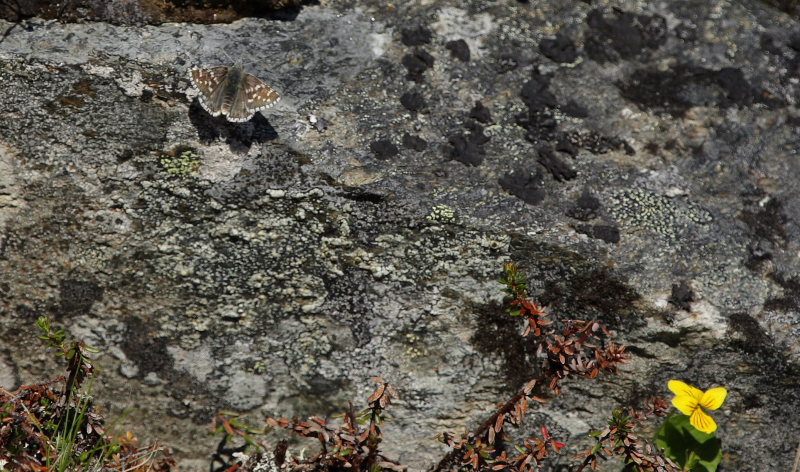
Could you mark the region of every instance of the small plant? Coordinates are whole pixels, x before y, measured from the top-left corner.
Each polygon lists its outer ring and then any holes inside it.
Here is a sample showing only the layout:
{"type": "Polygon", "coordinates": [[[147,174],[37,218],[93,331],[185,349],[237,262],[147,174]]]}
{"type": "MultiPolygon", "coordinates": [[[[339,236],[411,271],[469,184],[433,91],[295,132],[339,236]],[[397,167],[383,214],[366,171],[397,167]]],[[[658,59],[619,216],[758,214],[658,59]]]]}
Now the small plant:
{"type": "Polygon", "coordinates": [[[103,419],[95,410],[90,392],[94,369],[89,354],[99,352],[79,341],[67,341],[65,331],[52,329],[49,319],[41,317],[36,324],[44,332],[39,338],[57,351],[56,356],[67,359],[67,377],[61,376],[50,382],[23,386],[13,393],[0,389],[0,461],[5,469],[42,472],[135,471],[150,471],[165,472],[173,469],[174,461],[168,456],[157,458],[163,451],[155,444],[140,449],[131,433],[117,441],[107,438],[103,419]],[[63,390],[56,390],[52,386],[63,382],[63,390]]]}
{"type": "MultiPolygon", "coordinates": [[[[397,393],[395,388],[378,376],[371,379],[380,384],[367,400],[368,407],[357,412],[351,403],[347,411],[337,416],[343,419],[337,427],[318,417],[312,417],[307,421],[302,421],[297,418],[266,418],[268,427],[285,429],[300,437],[316,439],[319,443],[320,448],[318,452],[306,459],[294,457],[286,460],[287,441],[280,441],[273,452],[274,462],[277,467],[285,465],[291,470],[305,471],[309,470],[326,471],[378,472],[384,470],[404,471],[406,467],[384,456],[379,449],[383,436],[381,426],[386,419],[384,412],[397,393]]],[[[256,434],[261,435],[266,434],[267,428],[261,430],[248,426],[238,419],[238,415],[230,412],[217,415],[213,424],[216,428],[215,433],[225,432],[224,442],[236,436],[241,436],[246,442],[245,446],[254,449],[259,453],[267,450],[266,444],[252,436],[256,434]]],[[[248,460],[228,466],[225,471],[247,472],[254,469],[253,461],[248,460]]]]}
{"type": "Polygon", "coordinates": [[[594,379],[602,372],[618,374],[618,364],[628,362],[624,347],[605,339],[611,337],[608,331],[599,321],[563,320],[563,329],[559,332],[548,327],[552,322],[544,320],[549,316],[540,305],[528,299],[526,278],[519,273],[515,264],[507,263],[504,269],[505,277],[499,281],[504,285],[503,291],[507,293],[506,310],[511,316],[524,318],[525,326],[521,336],[530,338],[537,356],[543,360],[530,379],[521,390],[504,403],[477,428],[456,438],[449,433],[439,434],[439,439],[453,449],[436,466],[435,471],[442,471],[465,467],[469,470],[504,470],[518,472],[534,470],[539,467],[542,460],[552,453],[559,453],[564,444],[550,437],[546,426],[541,425],[542,438],[532,437],[513,447],[519,455],[508,456],[505,450],[510,437],[505,432],[508,427],[521,425],[530,401],[545,402],[541,392],[546,388],[556,395],[561,393],[559,382],[569,377],[583,377],[594,379]],[[502,442],[503,451],[497,455],[496,451],[502,442]]]}
{"type": "Polygon", "coordinates": [[[601,431],[597,431],[590,434],[596,441],[593,447],[575,457],[584,459],[575,472],[581,472],[588,466],[593,470],[597,470],[599,460],[606,460],[612,456],[621,457],[625,466],[624,471],[677,472],[681,470],[677,464],[657,450],[651,443],[640,438],[636,431],[648,420],[654,416],[659,417],[665,416],[668,406],[662,398],[651,398],[645,411],[638,411],[633,408],[627,410],[619,409],[614,410],[606,428],[601,431]]]}

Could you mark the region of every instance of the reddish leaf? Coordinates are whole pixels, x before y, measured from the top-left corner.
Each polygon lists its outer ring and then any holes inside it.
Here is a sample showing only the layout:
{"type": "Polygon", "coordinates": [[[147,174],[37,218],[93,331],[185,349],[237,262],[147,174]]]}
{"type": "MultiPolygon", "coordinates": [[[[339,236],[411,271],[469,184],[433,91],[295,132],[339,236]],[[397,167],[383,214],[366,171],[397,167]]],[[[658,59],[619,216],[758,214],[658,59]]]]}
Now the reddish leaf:
{"type": "Polygon", "coordinates": [[[503,428],[503,424],[505,420],[505,414],[502,414],[498,415],[495,422],[494,429],[496,432],[500,432],[503,428]]]}
{"type": "Polygon", "coordinates": [[[524,387],[523,391],[527,396],[534,388],[538,380],[537,379],[533,379],[526,383],[524,387]]]}
{"type": "Polygon", "coordinates": [[[376,400],[382,396],[386,388],[386,384],[382,384],[378,386],[378,387],[372,395],[368,398],[367,402],[370,403],[374,402],[376,400]]]}

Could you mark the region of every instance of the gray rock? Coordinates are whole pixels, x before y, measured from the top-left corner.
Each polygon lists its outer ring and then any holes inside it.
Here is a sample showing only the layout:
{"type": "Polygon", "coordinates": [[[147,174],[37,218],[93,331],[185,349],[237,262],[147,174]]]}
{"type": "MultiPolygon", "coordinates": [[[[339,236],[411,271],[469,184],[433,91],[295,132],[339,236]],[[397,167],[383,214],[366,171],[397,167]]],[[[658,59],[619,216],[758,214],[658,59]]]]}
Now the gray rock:
{"type": "Polygon", "coordinates": [[[44,315],[104,351],[97,396],[108,401],[111,415],[135,409],[140,439],[162,439],[189,465],[208,457],[218,440],[207,435],[209,419],[221,408],[284,416],[328,415],[362,403],[373,389],[369,377],[377,374],[398,386],[402,396],[391,409],[384,451],[420,471],[443,456],[434,434],[474,426],[529,378],[531,363],[518,324],[502,311],[499,279],[504,261],[515,260],[530,278],[531,294],[558,319],[599,318],[629,347],[633,360],[619,377],[565,381],[563,394],[530,413],[529,431],[543,423],[570,447],[560,464],[589,444],[588,430],[603,427],[612,409],[656,394],[669,398],[666,381],[676,377],[703,388],[724,385],[731,393],[716,418],[725,451],[724,470],[789,470],[799,426],[800,227],[798,80],[797,22],[765,4],[680,1],[618,3],[608,2],[395,2],[391,13],[380,0],[355,0],[305,7],[293,21],[246,19],[230,24],[120,27],[101,23],[68,24],[32,19],[8,31],[0,43],[0,327],[5,344],[0,364],[0,381],[22,383],[57,375],[60,368],[34,340],[34,320],[44,315]],[[245,67],[282,93],[280,105],[242,125],[212,118],[200,108],[186,76],[190,67],[227,64],[242,57],[245,67]],[[471,166],[452,159],[447,137],[479,135],[482,160],[471,166]],[[535,205],[505,190],[499,181],[512,171],[537,176],[535,205]],[[541,55],[539,43],[556,35],[575,43],[578,58],[567,65],[541,55]],[[429,143],[415,150],[402,145],[391,159],[376,159],[369,145],[381,139],[405,143],[405,134],[429,143]],[[591,206],[592,225],[604,231],[576,231],[575,202],[585,193],[600,202],[591,206]],[[417,48],[435,60],[412,84],[401,61],[417,48]],[[412,48],[401,43],[401,30],[410,23],[432,33],[431,41],[412,48]],[[569,178],[557,178],[538,159],[541,148],[569,169],[569,178]],[[410,114],[399,100],[411,88],[425,95],[426,107],[410,114]],[[483,128],[468,117],[477,99],[490,110],[493,123],[483,128]],[[687,283],[693,295],[684,307],[669,303],[676,283],[687,283]],[[469,62],[452,57],[447,45],[461,39],[470,48],[469,62]],[[326,127],[314,127],[311,115],[326,119],[326,127]]]}

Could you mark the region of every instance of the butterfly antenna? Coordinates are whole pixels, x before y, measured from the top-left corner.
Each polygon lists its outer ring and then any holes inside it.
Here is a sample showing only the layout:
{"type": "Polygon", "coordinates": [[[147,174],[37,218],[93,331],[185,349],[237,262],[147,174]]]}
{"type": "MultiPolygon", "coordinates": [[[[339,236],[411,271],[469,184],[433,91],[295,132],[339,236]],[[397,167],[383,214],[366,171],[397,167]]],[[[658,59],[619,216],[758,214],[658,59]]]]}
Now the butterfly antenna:
{"type": "Polygon", "coordinates": [[[235,64],[236,64],[233,58],[223,49],[221,49],[221,50],[226,57],[230,63],[235,64]]]}
{"type": "Polygon", "coordinates": [[[239,62],[239,64],[243,64],[241,65],[246,69],[250,68],[251,66],[260,62],[259,60],[253,60],[249,61],[246,63],[243,62],[243,57],[240,57],[239,62]]]}

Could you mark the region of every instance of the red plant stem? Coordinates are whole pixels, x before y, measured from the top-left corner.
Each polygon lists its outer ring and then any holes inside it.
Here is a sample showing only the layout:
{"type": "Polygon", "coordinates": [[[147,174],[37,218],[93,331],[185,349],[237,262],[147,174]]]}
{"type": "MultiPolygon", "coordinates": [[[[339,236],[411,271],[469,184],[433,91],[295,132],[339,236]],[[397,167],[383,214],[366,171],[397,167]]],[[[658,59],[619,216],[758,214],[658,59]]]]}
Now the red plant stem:
{"type": "MultiPolygon", "coordinates": [[[[505,415],[513,410],[517,402],[527,395],[526,394],[523,387],[518,393],[499,408],[472,433],[473,435],[477,437],[483,434],[496,423],[497,419],[500,415],[505,415]]],[[[433,470],[435,471],[439,471],[443,470],[445,466],[453,461],[460,453],[459,449],[454,448],[442,458],[433,470]]],[[[538,385],[546,376],[544,376],[536,381],[538,385]]]]}

